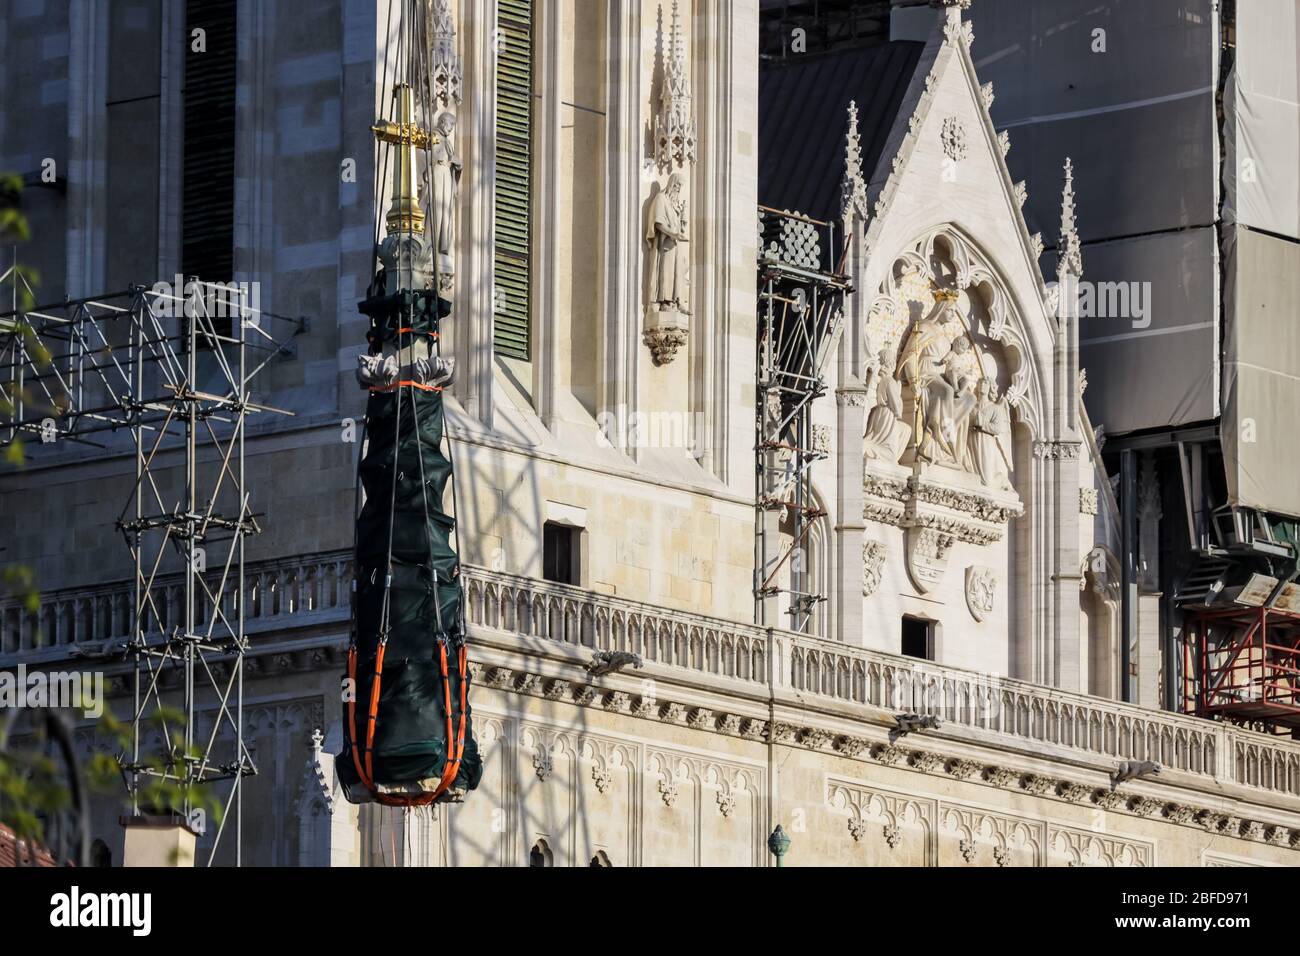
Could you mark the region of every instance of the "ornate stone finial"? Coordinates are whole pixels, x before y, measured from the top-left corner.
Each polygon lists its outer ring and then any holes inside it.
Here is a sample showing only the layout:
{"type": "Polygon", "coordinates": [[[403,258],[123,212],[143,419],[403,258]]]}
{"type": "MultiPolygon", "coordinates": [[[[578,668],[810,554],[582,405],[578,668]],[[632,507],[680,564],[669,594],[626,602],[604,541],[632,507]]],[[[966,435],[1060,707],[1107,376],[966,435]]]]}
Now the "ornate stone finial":
{"type": "Polygon", "coordinates": [[[842,205],[841,216],[846,220],[856,211],[864,221],[869,215],[866,181],[863,173],[858,116],[856,101],[851,101],[848,108],[849,119],[845,147],[845,170],[841,186],[842,205]]]}
{"type": "Polygon", "coordinates": [[[965,41],[968,46],[973,42],[973,30],[969,22],[963,22],[962,13],[970,8],[972,0],[930,0],[930,7],[944,10],[946,15],[946,21],[944,25],[945,38],[950,42],[965,41]]]}
{"type": "Polygon", "coordinates": [[[677,0],[673,1],[670,30],[659,113],[655,119],[656,156],[659,166],[665,170],[671,169],[674,163],[683,167],[695,160],[696,128],[691,109],[691,95],[687,67],[686,44],[682,30],[677,0]]]}
{"type": "Polygon", "coordinates": [[[323,748],[324,736],[321,729],[317,728],[313,730],[311,737],[311,744],[313,756],[313,761],[319,758],[323,748]]]}
{"type": "Polygon", "coordinates": [[[462,72],[461,61],[456,49],[456,31],[449,0],[432,0],[429,7],[430,69],[435,100],[445,107],[461,103],[462,72]]]}
{"type": "Polygon", "coordinates": [[[1077,230],[1075,196],[1073,185],[1073,167],[1071,158],[1065,160],[1061,210],[1061,231],[1058,243],[1058,273],[1063,276],[1067,274],[1079,278],[1082,274],[1081,250],[1079,236],[1077,230]]]}

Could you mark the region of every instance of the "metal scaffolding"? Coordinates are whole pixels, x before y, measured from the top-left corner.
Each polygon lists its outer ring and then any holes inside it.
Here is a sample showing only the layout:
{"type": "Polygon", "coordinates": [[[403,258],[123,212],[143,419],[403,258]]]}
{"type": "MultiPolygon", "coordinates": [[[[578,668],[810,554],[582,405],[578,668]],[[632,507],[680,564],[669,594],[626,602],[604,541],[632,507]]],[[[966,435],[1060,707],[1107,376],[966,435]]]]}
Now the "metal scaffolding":
{"type": "MultiPolygon", "coordinates": [[[[259,531],[245,477],[246,424],[250,414],[290,414],[252,401],[250,384],[306,325],[250,307],[247,285],[189,282],[180,291],[165,283],[28,310],[16,308],[0,316],[0,372],[5,401],[0,403],[0,448],[25,439],[41,449],[67,441],[135,454],[135,477],[130,496],[116,522],[135,566],[135,589],[127,644],[80,652],[107,660],[123,654],[134,664],[133,747],[119,758],[135,813],[160,809],[147,805],[149,784],[169,780],[183,789],[185,823],[201,831],[207,818],[192,788],[228,780],[229,788],[214,801],[222,808],[206,861],[211,865],[225,833],[233,831],[233,861],[241,863],[242,778],[257,773],[242,732],[246,608],[252,599],[245,587],[245,539],[259,531]],[[180,482],[168,481],[172,468],[182,473],[180,482]]],[[[0,280],[22,281],[14,266],[0,280]]]]}
{"type": "Polygon", "coordinates": [[[843,259],[833,223],[759,206],[761,240],[758,261],[758,301],[756,437],[756,552],[754,588],[757,623],[775,625],[780,593],[788,593],[789,628],[809,633],[818,605],[825,601],[823,575],[814,575],[808,555],[811,534],[816,522],[827,514],[814,499],[811,483],[811,466],[829,456],[829,448],[819,448],[812,421],[814,402],[826,392],[824,371],[841,329],[843,298],[852,288],[843,273],[843,259]],[[780,544],[783,524],[790,541],[787,547],[780,544]],[[782,572],[788,573],[788,585],[781,586],[782,572]]]}

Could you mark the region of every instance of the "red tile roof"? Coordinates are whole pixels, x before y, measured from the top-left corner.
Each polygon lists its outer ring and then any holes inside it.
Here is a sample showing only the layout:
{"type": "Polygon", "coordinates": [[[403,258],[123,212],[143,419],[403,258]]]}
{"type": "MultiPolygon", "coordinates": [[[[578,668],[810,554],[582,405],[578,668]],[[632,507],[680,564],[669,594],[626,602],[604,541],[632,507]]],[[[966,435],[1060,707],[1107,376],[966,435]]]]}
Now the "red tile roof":
{"type": "Polygon", "coordinates": [[[52,855],[42,846],[17,837],[13,829],[0,822],[0,867],[30,866],[55,867],[60,866],[52,855]]]}

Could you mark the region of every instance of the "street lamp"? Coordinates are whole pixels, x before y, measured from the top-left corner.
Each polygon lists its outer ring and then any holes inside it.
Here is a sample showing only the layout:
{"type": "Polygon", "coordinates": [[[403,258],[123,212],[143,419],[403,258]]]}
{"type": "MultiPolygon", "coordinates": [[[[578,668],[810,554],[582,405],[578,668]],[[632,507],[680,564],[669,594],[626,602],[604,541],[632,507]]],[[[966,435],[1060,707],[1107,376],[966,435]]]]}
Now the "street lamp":
{"type": "Polygon", "coordinates": [[[779,823],[772,832],[768,839],[767,844],[769,850],[776,858],[776,865],[779,869],[782,865],[782,859],[788,851],[792,842],[779,823]]]}

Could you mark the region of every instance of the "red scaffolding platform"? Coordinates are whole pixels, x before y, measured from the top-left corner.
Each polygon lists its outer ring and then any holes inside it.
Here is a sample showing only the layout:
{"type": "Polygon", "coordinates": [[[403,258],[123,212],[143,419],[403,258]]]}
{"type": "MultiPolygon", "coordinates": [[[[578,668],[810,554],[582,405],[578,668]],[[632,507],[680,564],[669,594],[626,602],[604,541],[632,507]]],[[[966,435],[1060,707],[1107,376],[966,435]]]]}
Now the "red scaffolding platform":
{"type": "Polygon", "coordinates": [[[1274,608],[1240,606],[1213,610],[1188,611],[1185,621],[1187,639],[1184,644],[1184,708],[1187,713],[1245,723],[1259,722],[1292,729],[1300,728],[1300,613],[1274,608]]]}

